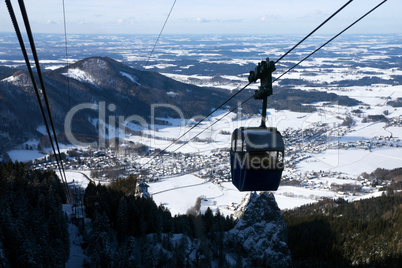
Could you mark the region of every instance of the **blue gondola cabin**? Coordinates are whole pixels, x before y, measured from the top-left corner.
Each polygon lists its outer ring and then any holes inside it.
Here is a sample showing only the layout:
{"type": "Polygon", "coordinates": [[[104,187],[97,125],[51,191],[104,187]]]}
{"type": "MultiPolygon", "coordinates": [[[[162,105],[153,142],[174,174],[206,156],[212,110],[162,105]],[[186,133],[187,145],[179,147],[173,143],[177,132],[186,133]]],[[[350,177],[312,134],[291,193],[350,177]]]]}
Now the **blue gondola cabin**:
{"type": "Polygon", "coordinates": [[[258,127],[250,128],[241,128],[235,129],[232,135],[230,154],[232,182],[239,191],[274,191],[278,189],[284,166],[284,143],[280,132],[275,128],[258,127]]]}

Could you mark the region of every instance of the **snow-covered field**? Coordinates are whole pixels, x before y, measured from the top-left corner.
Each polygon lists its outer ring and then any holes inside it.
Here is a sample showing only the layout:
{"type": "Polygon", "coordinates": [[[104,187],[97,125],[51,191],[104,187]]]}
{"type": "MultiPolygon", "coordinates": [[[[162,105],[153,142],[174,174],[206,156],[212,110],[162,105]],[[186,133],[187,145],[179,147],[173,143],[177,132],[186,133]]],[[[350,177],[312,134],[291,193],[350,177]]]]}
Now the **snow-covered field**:
{"type": "Polygon", "coordinates": [[[68,183],[76,183],[77,186],[79,186],[84,189],[88,186],[89,182],[88,177],[85,173],[76,171],[70,171],[66,170],[65,173],[67,180],[68,183]]]}
{"type": "MultiPolygon", "coordinates": [[[[207,182],[193,175],[186,175],[177,177],[166,179],[153,183],[149,183],[150,186],[149,191],[157,204],[161,204],[168,208],[173,215],[180,214],[186,214],[188,210],[194,206],[198,198],[202,198],[200,211],[204,212],[209,206],[213,212],[218,209],[224,215],[232,215],[237,204],[239,204],[247,192],[240,192],[229,182],[222,183],[219,185],[207,182]]],[[[281,188],[275,194],[276,201],[281,209],[289,209],[310,203],[316,202],[315,196],[326,197],[332,197],[337,195],[330,191],[319,193],[295,187],[286,186],[281,188]]]]}
{"type": "Polygon", "coordinates": [[[377,168],[393,169],[402,166],[402,148],[379,148],[371,151],[367,150],[356,149],[340,150],[342,149],[327,150],[323,153],[316,155],[312,154],[312,157],[301,162],[298,166],[298,170],[309,171],[315,171],[326,170],[342,172],[350,175],[356,177],[364,172],[371,173],[377,168]]]}
{"type": "Polygon", "coordinates": [[[177,177],[166,179],[153,183],[149,183],[150,187],[149,191],[157,204],[162,204],[168,208],[173,215],[178,214],[185,214],[190,208],[194,207],[198,197],[202,198],[202,205],[200,210],[204,212],[208,206],[214,211],[218,208],[223,214],[228,215],[234,213],[226,208],[233,202],[239,203],[244,195],[244,193],[240,193],[231,183],[223,183],[220,185],[208,182],[193,175],[185,175],[177,177]]]}
{"type": "Polygon", "coordinates": [[[22,150],[12,150],[8,152],[8,154],[11,160],[14,161],[20,161],[25,162],[34,159],[42,158],[44,155],[37,150],[24,150],[20,149],[22,150]]]}

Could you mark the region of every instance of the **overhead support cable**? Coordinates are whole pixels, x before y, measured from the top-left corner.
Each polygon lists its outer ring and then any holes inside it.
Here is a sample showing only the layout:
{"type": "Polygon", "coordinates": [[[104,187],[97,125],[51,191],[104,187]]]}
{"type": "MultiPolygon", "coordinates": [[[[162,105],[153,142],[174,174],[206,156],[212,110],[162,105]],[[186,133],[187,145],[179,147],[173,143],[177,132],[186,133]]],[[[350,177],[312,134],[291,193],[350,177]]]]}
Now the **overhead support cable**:
{"type": "Polygon", "coordinates": [[[295,68],[299,65],[318,51],[331,42],[345,32],[352,27],[357,23],[375,10],[386,2],[388,0],[384,0],[379,4],[366,13],[358,19],[351,24],[345,28],[340,32],[326,42],[300,61],[281,75],[271,82],[273,83],[278,80],[289,72],[295,68]]]}
{"type": "Polygon", "coordinates": [[[67,72],[67,81],[68,99],[68,104],[69,110],[71,109],[70,90],[70,80],[69,71],[68,52],[67,33],[66,19],[65,10],[65,2],[66,1],[62,0],[63,12],[64,30],[65,48],[65,53],[67,72]]]}
{"type": "Polygon", "coordinates": [[[346,3],[334,13],[323,22],[311,32],[306,36],[298,43],[295,45],[288,51],[278,59],[275,62],[275,64],[279,62],[281,60],[297,47],[313,34],[325,24],[329,21],[336,15],[353,1],[354,0],[350,0],[346,3]]]}
{"type": "MultiPolygon", "coordinates": [[[[204,117],[200,120],[187,131],[174,141],[162,150],[154,157],[157,157],[163,153],[174,144],[183,137],[196,127],[202,122],[218,110],[231,100],[245,89],[252,83],[250,82],[238,91],[228,99],[216,108],[206,116],[204,117]]],[[[278,59],[275,63],[279,62],[281,60],[298,46],[302,43],[320,28],[329,21],[337,14],[353,1],[354,0],[350,0],[345,4],[328,18],[317,27],[300,41],[283,55],[278,59]]],[[[142,167],[147,165],[153,158],[150,159],[150,160],[145,163],[142,167]]],[[[148,64],[149,59],[149,57],[147,62],[148,64]]]]}
{"type": "Polygon", "coordinates": [[[204,121],[210,116],[214,113],[221,108],[231,100],[239,94],[246,88],[251,84],[251,82],[249,83],[238,91],[225,101],[216,108],[211,112],[207,115],[205,116],[195,124],[188,130],[176,139],[162,150],[159,153],[144,164],[141,167],[141,168],[145,166],[152,161],[152,159],[157,157],[163,153],[169,148],[173,145],[175,144],[192,130],[204,121]]]}
{"type": "Polygon", "coordinates": [[[152,57],[153,54],[161,36],[168,21],[175,5],[176,4],[176,0],[174,0],[174,1],[168,14],[163,25],[157,38],[152,49],[144,66],[143,67],[142,71],[138,80],[138,85],[139,85],[143,75],[145,68],[147,67],[151,57],[152,57]]]}
{"type": "MultiPolygon", "coordinates": [[[[24,58],[28,71],[30,75],[31,79],[36,95],[41,112],[42,116],[43,117],[46,129],[54,154],[56,157],[56,152],[50,131],[50,130],[46,117],[40,95],[34,76],[29,59],[27,53],[22,37],[20,29],[12,6],[10,0],[6,0],[6,4],[17,36],[18,40],[19,41],[24,58]]],[[[61,168],[59,164],[58,158],[56,158],[57,165],[59,169],[61,177],[63,178],[63,176],[61,168]]]]}
{"type": "MultiPolygon", "coordinates": [[[[375,10],[388,0],[385,0],[373,8],[351,24],[344,29],[326,42],[308,55],[271,82],[271,84],[279,80],[280,79],[314,54],[328,44],[352,27],[357,23],[375,10]]],[[[186,141],[180,146],[172,151],[175,152],[181,148],[197,137],[205,131],[220,121],[234,111],[243,105],[254,97],[254,94],[240,104],[229,111],[207,127],[205,128],[196,135],[186,141]]],[[[140,167],[142,168],[155,158],[159,156],[174,144],[176,144],[182,137],[193,129],[218,109],[216,109],[202,119],[196,124],[177,139],[171,143],[156,155],[140,167]]],[[[235,96],[252,83],[248,83],[247,85],[240,90],[220,106],[221,108],[225,104],[235,96]]],[[[294,48],[290,49],[293,50],[294,48]]],[[[289,53],[284,53],[287,54],[289,53]]]]}
{"type": "Polygon", "coordinates": [[[65,179],[66,183],[67,183],[66,177],[65,174],[63,162],[61,156],[60,150],[57,138],[57,134],[55,130],[53,119],[51,113],[50,107],[47,95],[43,78],[37,53],[29,21],[24,2],[23,0],[19,0],[20,9],[21,11],[25,26],[30,44],[35,63],[35,65],[37,69],[37,73],[39,77],[42,92],[47,109],[49,119],[54,137],[54,140],[57,148],[58,154],[65,179]]]}
{"type": "MultiPolygon", "coordinates": [[[[143,66],[140,74],[136,83],[137,84],[135,88],[137,89],[137,88],[141,87],[141,83],[144,72],[155,50],[161,36],[166,26],[169,19],[174,8],[177,0],[174,0],[167,16],[157,38],[149,55],[144,66],[143,66]]],[[[127,108],[128,104],[126,104],[123,110],[125,110],[127,108]]]]}
{"type": "MultiPolygon", "coordinates": [[[[65,187],[66,195],[68,198],[68,191],[67,182],[62,161],[61,157],[60,150],[58,150],[58,155],[56,152],[49,126],[44,109],[41,98],[38,86],[37,86],[36,82],[30,63],[21,33],[15,14],[14,10],[10,1],[11,0],[5,0],[16,34],[21,47],[21,48],[28,71],[30,75],[35,92],[44,122],[49,139],[56,161],[56,163],[60,173],[61,179],[65,187]]],[[[51,118],[50,108],[47,101],[46,103],[49,117],[51,118]]],[[[35,47],[31,44],[32,54],[36,55],[35,47]]],[[[58,148],[57,138],[54,129],[53,125],[54,138],[58,148]]],[[[42,84],[42,95],[46,92],[44,87],[42,84]]],[[[40,68],[39,67],[38,72],[39,77],[41,78],[40,68]]],[[[20,5],[21,8],[21,2],[20,5]]]]}
{"type": "MultiPolygon", "coordinates": [[[[330,39],[307,56],[301,60],[296,64],[283,73],[277,78],[272,81],[272,83],[276,82],[277,81],[281,78],[299,65],[313,55],[318,51],[338,37],[357,23],[376,9],[387,1],[388,0],[385,0],[379,4],[375,7],[362,16],[343,30],[330,39]]],[[[185,142],[179,147],[172,152],[176,151],[185,145],[189,142],[197,137],[201,134],[206,130],[214,125],[234,111],[243,105],[254,97],[254,94],[247,99],[238,105],[222,116],[206,128],[201,131],[196,135],[189,140],[185,142]]]]}

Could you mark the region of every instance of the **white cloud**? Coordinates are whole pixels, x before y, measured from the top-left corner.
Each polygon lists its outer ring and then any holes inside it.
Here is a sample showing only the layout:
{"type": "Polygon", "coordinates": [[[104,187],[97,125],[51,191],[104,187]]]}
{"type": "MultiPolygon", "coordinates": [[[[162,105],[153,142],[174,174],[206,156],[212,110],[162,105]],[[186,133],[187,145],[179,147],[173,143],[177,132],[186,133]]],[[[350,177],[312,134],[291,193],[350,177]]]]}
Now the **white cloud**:
{"type": "Polygon", "coordinates": [[[54,25],[58,24],[56,21],[52,20],[47,20],[46,23],[48,25],[54,25]]]}
{"type": "Polygon", "coordinates": [[[89,21],[84,19],[82,19],[77,22],[80,26],[81,25],[89,24],[89,21]]]}
{"type": "Polygon", "coordinates": [[[319,18],[324,16],[325,14],[320,10],[314,10],[300,17],[303,18],[319,18]]]}
{"type": "Polygon", "coordinates": [[[209,23],[210,21],[210,20],[203,18],[197,18],[197,22],[202,23],[209,23]]]}
{"type": "Polygon", "coordinates": [[[272,21],[276,20],[280,18],[278,15],[276,15],[270,14],[272,15],[267,15],[262,17],[260,20],[263,21],[272,21]]]}

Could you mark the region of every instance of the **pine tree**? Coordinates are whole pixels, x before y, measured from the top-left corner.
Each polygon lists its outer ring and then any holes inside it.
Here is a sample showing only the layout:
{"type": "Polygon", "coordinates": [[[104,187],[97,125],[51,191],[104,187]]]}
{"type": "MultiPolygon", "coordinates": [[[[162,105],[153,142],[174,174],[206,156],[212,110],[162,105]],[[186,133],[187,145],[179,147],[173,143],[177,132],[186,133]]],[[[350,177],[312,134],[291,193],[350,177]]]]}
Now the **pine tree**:
{"type": "Polygon", "coordinates": [[[117,223],[116,227],[118,234],[118,238],[120,242],[124,240],[124,239],[129,233],[129,205],[127,199],[123,197],[120,202],[119,208],[118,210],[117,223]]]}
{"type": "Polygon", "coordinates": [[[110,236],[110,228],[108,219],[105,213],[98,213],[96,212],[93,219],[92,224],[93,231],[92,232],[90,238],[88,242],[88,253],[91,259],[91,263],[97,267],[108,267],[112,265],[112,254],[110,236]]]}
{"type": "Polygon", "coordinates": [[[204,219],[205,229],[207,233],[211,232],[212,228],[213,228],[214,218],[212,211],[209,207],[208,207],[204,215],[204,219]]]}
{"type": "Polygon", "coordinates": [[[128,262],[130,267],[139,267],[142,262],[141,253],[141,248],[138,244],[135,238],[131,236],[128,240],[128,245],[127,249],[128,255],[128,262]]]}

